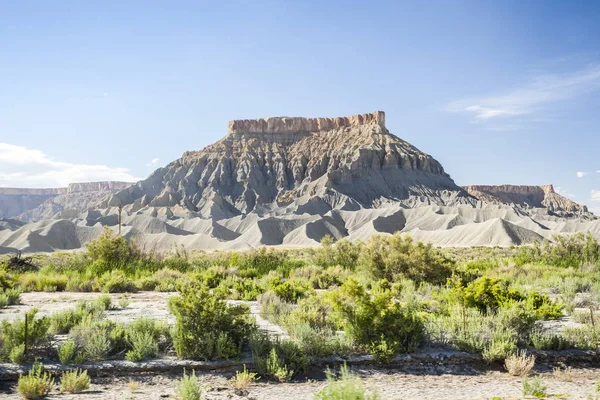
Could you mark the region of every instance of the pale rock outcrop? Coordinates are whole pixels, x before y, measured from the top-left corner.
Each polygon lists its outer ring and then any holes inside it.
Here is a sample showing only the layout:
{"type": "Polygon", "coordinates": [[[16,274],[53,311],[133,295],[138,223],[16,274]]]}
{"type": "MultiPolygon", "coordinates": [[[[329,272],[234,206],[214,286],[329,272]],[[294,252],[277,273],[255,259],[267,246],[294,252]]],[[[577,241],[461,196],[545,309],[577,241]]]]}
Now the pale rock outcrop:
{"type": "Polygon", "coordinates": [[[482,201],[490,203],[499,204],[513,205],[524,208],[536,208],[543,209],[549,213],[564,216],[571,216],[576,215],[585,216],[590,214],[586,206],[574,202],[556,193],[552,185],[533,186],[519,185],[471,185],[463,187],[468,193],[482,201]]]}

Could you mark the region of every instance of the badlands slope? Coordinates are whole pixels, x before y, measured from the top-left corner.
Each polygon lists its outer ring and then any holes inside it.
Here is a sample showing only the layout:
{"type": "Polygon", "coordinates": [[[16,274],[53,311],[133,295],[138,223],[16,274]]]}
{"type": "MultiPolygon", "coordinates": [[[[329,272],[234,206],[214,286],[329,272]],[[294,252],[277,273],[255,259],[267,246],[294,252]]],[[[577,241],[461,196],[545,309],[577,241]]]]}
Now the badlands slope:
{"type": "MultiPolygon", "coordinates": [[[[561,233],[589,231],[600,238],[600,222],[585,208],[557,194],[551,186],[457,186],[437,160],[387,131],[384,112],[338,118],[274,118],[230,121],[228,133],[223,139],[199,151],[187,152],[179,159],[157,170],[146,179],[120,190],[112,190],[101,198],[36,221],[21,217],[27,223],[11,220],[0,221],[0,253],[21,250],[31,252],[76,249],[101,233],[104,225],[116,229],[118,206],[123,207],[123,234],[147,249],[166,250],[176,245],[183,245],[190,249],[246,249],[265,245],[296,247],[316,246],[324,235],[355,240],[365,240],[375,233],[407,232],[417,239],[443,246],[504,246],[527,243],[561,233]]],[[[20,215],[42,215],[26,210],[20,215]]]]}

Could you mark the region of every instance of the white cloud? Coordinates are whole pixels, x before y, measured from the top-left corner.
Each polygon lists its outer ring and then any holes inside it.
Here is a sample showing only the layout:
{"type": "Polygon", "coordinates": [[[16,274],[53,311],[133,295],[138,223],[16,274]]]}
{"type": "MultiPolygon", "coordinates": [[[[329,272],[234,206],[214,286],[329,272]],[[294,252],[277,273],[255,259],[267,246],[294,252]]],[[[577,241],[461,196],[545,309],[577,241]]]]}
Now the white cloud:
{"type": "Polygon", "coordinates": [[[517,87],[502,95],[471,99],[465,99],[452,102],[446,106],[446,110],[452,112],[465,112],[473,114],[476,120],[487,120],[492,118],[530,114],[536,112],[546,104],[579,96],[587,92],[600,89],[600,66],[595,66],[569,74],[555,75],[546,75],[538,76],[529,83],[521,87],[517,87]]]}
{"type": "Polygon", "coordinates": [[[75,164],[53,160],[39,150],[4,143],[0,143],[0,187],[64,187],[70,183],[111,180],[133,182],[141,179],[131,175],[128,168],[116,168],[103,165],[75,164]]]}
{"type": "Polygon", "coordinates": [[[581,178],[589,174],[588,172],[578,171],[576,174],[578,178],[581,178]]]}
{"type": "Polygon", "coordinates": [[[590,196],[591,194],[591,200],[595,202],[600,202],[600,190],[592,190],[590,196]]]}
{"type": "Polygon", "coordinates": [[[160,160],[159,158],[153,158],[150,163],[146,164],[147,167],[156,166],[160,160]]]}

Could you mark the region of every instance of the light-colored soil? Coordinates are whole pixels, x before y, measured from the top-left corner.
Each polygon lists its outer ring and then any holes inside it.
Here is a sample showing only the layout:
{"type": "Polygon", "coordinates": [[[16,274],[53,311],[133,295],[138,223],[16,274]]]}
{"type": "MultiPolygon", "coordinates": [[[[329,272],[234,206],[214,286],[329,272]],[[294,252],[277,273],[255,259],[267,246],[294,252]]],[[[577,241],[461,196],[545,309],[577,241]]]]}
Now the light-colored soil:
{"type": "MultiPolygon", "coordinates": [[[[511,399],[522,398],[522,379],[499,371],[483,371],[464,366],[440,365],[408,370],[392,370],[354,369],[364,380],[366,387],[377,390],[382,399],[490,399],[494,398],[511,399]]],[[[71,395],[59,394],[57,390],[48,398],[52,399],[96,399],[100,400],[119,399],[141,399],[146,400],[174,398],[176,383],[182,374],[147,375],[139,374],[134,376],[92,377],[92,387],[83,394],[71,395]],[[129,387],[130,378],[139,382],[139,388],[133,392],[129,387]]],[[[317,379],[299,382],[279,383],[259,381],[247,389],[247,393],[234,390],[229,380],[231,373],[199,373],[198,377],[207,387],[206,400],[217,399],[313,399],[315,394],[325,386],[322,370],[309,375],[317,379]]],[[[547,392],[557,398],[582,399],[596,399],[596,384],[600,379],[600,369],[585,369],[581,368],[563,374],[543,373],[543,379],[548,388],[547,392]]],[[[0,310],[0,320],[13,320],[35,306],[42,315],[49,315],[54,312],[74,307],[78,300],[92,300],[98,297],[99,293],[23,293],[22,298],[23,304],[0,310]]],[[[174,293],[141,292],[127,295],[129,303],[126,308],[107,311],[107,318],[121,322],[129,322],[142,316],[173,322],[173,316],[168,312],[167,299],[174,293]]],[[[256,302],[245,302],[249,305],[260,326],[274,334],[286,334],[281,329],[258,316],[258,306],[256,302]]],[[[0,382],[0,398],[15,399],[20,398],[11,387],[15,382],[0,382]]],[[[122,294],[113,294],[113,304],[117,306],[122,294]]]]}
{"type": "MultiPolygon", "coordinates": [[[[522,378],[512,377],[503,372],[486,372],[466,371],[456,374],[433,374],[409,373],[396,370],[389,371],[356,370],[361,374],[367,387],[378,392],[381,399],[490,399],[494,398],[511,399],[522,399],[522,378]]],[[[165,376],[142,376],[93,379],[92,387],[84,393],[73,395],[59,394],[56,389],[48,399],[72,399],[117,400],[128,399],[151,400],[176,398],[175,389],[179,374],[165,376]],[[139,388],[133,391],[129,387],[129,380],[139,381],[139,388]]],[[[253,384],[243,392],[234,390],[229,380],[230,374],[203,374],[197,376],[207,389],[205,400],[230,399],[240,399],[273,400],[287,399],[302,400],[314,399],[314,395],[326,385],[324,380],[287,383],[259,382],[253,384]]],[[[542,374],[543,380],[547,387],[548,398],[581,399],[597,399],[596,383],[600,377],[600,370],[580,369],[561,377],[551,373],[542,374]]],[[[14,392],[0,394],[1,398],[16,400],[20,397],[14,392]]]]}

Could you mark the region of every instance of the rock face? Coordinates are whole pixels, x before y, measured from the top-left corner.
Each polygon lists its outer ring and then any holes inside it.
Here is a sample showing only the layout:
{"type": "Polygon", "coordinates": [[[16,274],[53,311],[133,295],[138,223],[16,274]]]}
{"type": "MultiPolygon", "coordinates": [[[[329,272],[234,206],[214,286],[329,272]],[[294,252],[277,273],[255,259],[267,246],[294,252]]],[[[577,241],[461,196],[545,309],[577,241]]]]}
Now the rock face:
{"type": "Polygon", "coordinates": [[[132,204],[134,209],[145,207],[181,206],[206,218],[221,219],[255,212],[262,215],[271,212],[322,214],[333,209],[353,210],[377,207],[392,203],[413,207],[422,204],[454,205],[475,202],[468,194],[455,184],[437,161],[408,143],[389,133],[385,126],[385,113],[379,112],[338,118],[270,118],[255,120],[238,120],[229,122],[229,133],[224,138],[200,151],[186,152],[181,158],[154,172],[149,178],[113,195],[106,205],[112,206],[132,204]]]}
{"type": "Polygon", "coordinates": [[[124,189],[132,183],[107,181],[105,182],[73,183],[64,188],[38,189],[0,188],[0,218],[14,218],[25,222],[36,221],[52,217],[59,212],[68,211],[76,214],[95,205],[109,194],[115,191],[124,189]]]}
{"type": "Polygon", "coordinates": [[[79,184],[60,189],[32,190],[5,189],[0,196],[20,196],[7,214],[21,219],[0,219],[0,253],[17,251],[35,252],[82,248],[88,240],[99,236],[107,225],[117,231],[118,207],[122,206],[122,234],[144,248],[160,251],[183,245],[186,249],[238,250],[266,246],[315,247],[326,234],[338,239],[366,240],[373,234],[409,233],[416,239],[442,246],[505,246],[552,238],[557,233],[590,232],[600,239],[600,220],[588,213],[586,208],[558,195],[551,186],[457,186],[437,160],[387,131],[383,111],[341,118],[291,118],[287,117],[230,121],[227,134],[220,140],[199,151],[191,151],[136,184],[112,183],[79,184]]]}
{"type": "Polygon", "coordinates": [[[476,185],[472,185],[463,187],[468,193],[482,201],[489,203],[512,205],[527,209],[536,208],[543,209],[552,214],[567,217],[589,215],[587,207],[576,203],[556,193],[552,185],[534,186],[498,185],[499,186],[476,185]]]}

